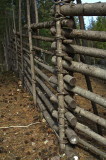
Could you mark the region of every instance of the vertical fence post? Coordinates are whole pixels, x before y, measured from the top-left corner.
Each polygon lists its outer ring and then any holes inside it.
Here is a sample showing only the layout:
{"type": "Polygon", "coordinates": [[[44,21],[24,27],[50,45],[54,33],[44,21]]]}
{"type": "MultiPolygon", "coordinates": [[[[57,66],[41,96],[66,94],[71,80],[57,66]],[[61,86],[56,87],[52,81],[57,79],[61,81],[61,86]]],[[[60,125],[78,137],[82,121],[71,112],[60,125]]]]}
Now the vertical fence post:
{"type": "Polygon", "coordinates": [[[16,28],[15,15],[15,5],[13,3],[13,25],[14,31],[15,43],[16,57],[16,65],[15,63],[16,67],[16,71],[18,71],[18,59],[17,46],[17,39],[16,32],[16,28]]]}
{"type": "Polygon", "coordinates": [[[30,7],[29,0],[26,0],[27,4],[27,17],[28,29],[29,43],[30,56],[31,66],[32,81],[32,87],[33,97],[34,103],[36,106],[36,84],[35,77],[34,62],[33,47],[32,41],[32,37],[31,22],[30,11],[30,7]]]}
{"type": "MultiPolygon", "coordinates": [[[[89,76],[85,75],[85,79],[87,84],[87,87],[89,91],[93,92],[93,90],[91,82],[89,76]]],[[[85,29],[84,19],[83,16],[79,16],[80,29],[86,30],[85,29]]],[[[95,103],[91,101],[91,103],[93,110],[94,114],[99,115],[96,104],[95,103]]],[[[97,129],[99,134],[102,135],[102,130],[101,126],[97,124],[97,129]]],[[[80,56],[82,62],[85,63],[86,63],[86,60],[84,56],[80,56]]],[[[82,44],[83,46],[87,46],[87,41],[85,40],[86,41],[82,40],[82,44]]],[[[77,3],[80,4],[82,3],[81,0],[77,0],[77,3]]]]}
{"type": "Polygon", "coordinates": [[[7,49],[6,36],[4,33],[4,38],[3,45],[4,51],[5,63],[6,71],[8,71],[8,60],[7,49]]]}
{"type": "MultiPolygon", "coordinates": [[[[57,48],[56,52],[57,62],[58,82],[58,109],[59,125],[59,134],[60,150],[62,152],[64,152],[65,146],[65,117],[64,113],[65,115],[64,99],[64,88],[63,73],[62,58],[62,41],[61,26],[61,20],[57,20],[56,23],[56,36],[57,48]]],[[[60,15],[60,3],[59,3],[57,4],[56,5],[56,12],[55,16],[58,18],[60,15]]]]}
{"type": "Polygon", "coordinates": [[[36,0],[33,0],[34,4],[35,16],[36,23],[40,22],[39,21],[38,15],[37,2],[36,0]]]}
{"type": "MultiPolygon", "coordinates": [[[[35,17],[35,22],[36,24],[39,23],[38,11],[37,4],[37,0],[33,0],[34,7],[35,17]]],[[[37,29],[35,34],[38,36],[39,34],[39,29],[37,29]]],[[[36,40],[35,42],[38,47],[39,45],[39,41],[36,40]]],[[[36,52],[37,54],[37,51],[36,52]]]]}
{"type": "Polygon", "coordinates": [[[7,66],[8,64],[7,69],[8,67],[7,71],[8,70],[10,69],[9,58],[8,48],[9,44],[9,40],[8,31],[7,27],[8,27],[6,20],[6,17],[5,19],[5,28],[6,32],[5,39],[5,48],[7,56],[7,66]]]}
{"type": "Polygon", "coordinates": [[[20,45],[21,59],[21,74],[22,86],[24,86],[24,59],[23,55],[24,57],[23,52],[23,45],[22,32],[22,0],[19,0],[19,26],[20,40],[20,45]]]}
{"type": "MultiPolygon", "coordinates": [[[[11,32],[10,25],[10,20],[9,16],[7,21],[8,25],[7,23],[8,29],[8,50],[9,60],[10,70],[12,70],[13,69],[12,64],[13,63],[12,60],[12,53],[9,52],[10,42],[11,38],[10,40],[11,36],[11,32]]],[[[7,14],[7,16],[8,16],[8,15],[7,14]]]]}

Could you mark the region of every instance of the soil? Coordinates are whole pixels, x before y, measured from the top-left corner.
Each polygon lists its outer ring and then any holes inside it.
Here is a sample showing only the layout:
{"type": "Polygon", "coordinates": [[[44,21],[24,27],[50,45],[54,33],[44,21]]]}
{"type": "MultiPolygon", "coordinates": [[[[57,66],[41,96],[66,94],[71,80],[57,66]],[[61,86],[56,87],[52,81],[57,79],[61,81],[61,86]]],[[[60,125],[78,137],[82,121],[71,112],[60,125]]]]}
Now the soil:
{"type": "MultiPolygon", "coordinates": [[[[54,160],[58,160],[59,158],[59,148],[58,141],[54,133],[50,128],[43,117],[38,107],[34,107],[33,100],[31,96],[29,93],[20,87],[20,82],[13,73],[5,73],[0,76],[0,127],[19,126],[28,126],[29,124],[33,124],[28,127],[24,128],[3,128],[5,129],[0,128],[0,160],[54,160]]],[[[100,83],[100,81],[96,81],[92,79],[93,88],[95,93],[99,92],[102,96],[106,96],[105,85],[104,83],[100,83]]],[[[81,148],[77,148],[77,152],[81,153],[80,154],[81,160],[98,160],[98,158],[86,151],[85,151],[81,148]]],[[[80,105],[88,110],[92,110],[91,107],[90,102],[76,95],[76,99],[78,103],[80,99],[80,105]]],[[[85,82],[84,81],[84,77],[83,77],[79,74],[77,74],[78,84],[78,85],[82,86],[86,88],[85,82]]],[[[102,117],[105,117],[106,113],[100,106],[100,108],[99,110],[102,117]]]]}

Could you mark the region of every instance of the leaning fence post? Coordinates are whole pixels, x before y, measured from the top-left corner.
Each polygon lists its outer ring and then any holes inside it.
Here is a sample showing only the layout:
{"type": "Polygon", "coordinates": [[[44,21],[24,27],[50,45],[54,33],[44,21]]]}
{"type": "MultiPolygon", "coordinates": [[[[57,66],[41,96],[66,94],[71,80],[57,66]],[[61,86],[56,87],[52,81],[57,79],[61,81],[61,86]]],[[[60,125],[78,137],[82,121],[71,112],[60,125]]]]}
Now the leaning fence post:
{"type": "Polygon", "coordinates": [[[3,44],[4,51],[5,63],[6,71],[8,71],[8,60],[7,49],[6,36],[7,35],[4,35],[4,39],[3,44]]]}
{"type": "Polygon", "coordinates": [[[28,29],[29,43],[30,57],[31,64],[31,68],[32,82],[32,87],[33,97],[34,103],[36,106],[36,84],[35,77],[34,62],[33,48],[32,41],[32,36],[31,25],[30,18],[31,20],[30,15],[30,7],[29,0],[26,0],[27,4],[27,17],[28,29]]]}
{"type": "Polygon", "coordinates": [[[36,23],[38,23],[39,22],[38,15],[37,2],[36,0],[33,0],[34,4],[35,16],[36,23]]]}
{"type": "Polygon", "coordinates": [[[22,87],[24,84],[24,58],[23,55],[24,57],[23,52],[23,45],[22,32],[22,18],[21,20],[22,16],[22,0],[19,0],[19,26],[20,40],[20,45],[21,59],[21,73],[22,87]]]}
{"type": "Polygon", "coordinates": [[[16,28],[15,15],[15,5],[13,3],[13,25],[14,31],[15,43],[16,57],[16,71],[18,71],[18,59],[17,46],[17,39],[16,32],[16,28]]]}
{"type": "Polygon", "coordinates": [[[62,152],[64,152],[65,148],[65,114],[64,99],[64,88],[63,73],[63,68],[62,61],[63,57],[62,59],[63,54],[62,49],[62,41],[61,26],[61,22],[60,9],[60,5],[61,1],[60,3],[59,2],[55,3],[56,5],[56,10],[55,17],[57,18],[56,25],[56,36],[57,48],[56,52],[57,64],[57,70],[58,74],[57,72],[58,76],[57,74],[58,80],[58,109],[59,125],[59,134],[60,150],[62,152]]]}
{"type": "MultiPolygon", "coordinates": [[[[85,78],[88,90],[92,92],[93,92],[93,90],[91,82],[89,76],[85,75],[85,78]]],[[[83,16],[79,16],[80,29],[86,30],[85,29],[84,19],[83,16]]],[[[99,115],[96,104],[94,104],[96,103],[91,101],[91,106],[92,104],[93,111],[95,115],[99,115]]],[[[101,126],[97,124],[97,129],[99,134],[102,135],[102,131],[101,126]]],[[[84,63],[86,63],[86,57],[82,56],[80,56],[81,61],[84,63]]],[[[86,40],[82,40],[82,44],[83,46],[87,46],[87,41],[86,40]]],[[[81,4],[82,3],[81,0],[77,0],[77,4],[81,4]]]]}

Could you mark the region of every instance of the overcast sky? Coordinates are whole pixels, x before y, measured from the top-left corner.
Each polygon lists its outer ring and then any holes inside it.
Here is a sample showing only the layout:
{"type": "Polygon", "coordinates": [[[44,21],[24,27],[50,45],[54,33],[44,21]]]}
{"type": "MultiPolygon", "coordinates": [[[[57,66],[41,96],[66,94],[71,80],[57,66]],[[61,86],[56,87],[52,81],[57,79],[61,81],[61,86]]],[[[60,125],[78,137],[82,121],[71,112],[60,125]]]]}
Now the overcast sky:
{"type": "MultiPolygon", "coordinates": [[[[82,3],[91,3],[102,2],[106,2],[106,0],[82,0],[82,3]]],[[[85,22],[87,28],[89,25],[89,23],[92,17],[85,17],[85,22]]],[[[96,20],[96,17],[93,17],[94,20],[96,20]]]]}

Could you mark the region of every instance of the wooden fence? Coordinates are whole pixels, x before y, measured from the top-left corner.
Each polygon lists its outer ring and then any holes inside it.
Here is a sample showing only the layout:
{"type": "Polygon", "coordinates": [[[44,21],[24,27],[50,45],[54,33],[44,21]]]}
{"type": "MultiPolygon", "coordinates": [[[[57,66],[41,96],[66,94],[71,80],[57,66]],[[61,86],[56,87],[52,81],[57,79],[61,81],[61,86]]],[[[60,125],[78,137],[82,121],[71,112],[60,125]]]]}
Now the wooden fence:
{"type": "Polygon", "coordinates": [[[106,157],[105,149],[106,145],[106,141],[104,129],[106,128],[106,120],[102,117],[100,117],[98,109],[103,107],[103,112],[106,108],[106,98],[101,95],[94,93],[92,87],[91,78],[95,79],[93,80],[100,79],[101,83],[106,80],[106,70],[100,68],[93,65],[87,64],[87,57],[102,58],[106,58],[106,51],[102,49],[94,48],[87,46],[87,40],[94,41],[106,42],[106,32],[102,31],[95,31],[85,30],[84,21],[83,16],[106,16],[106,3],[81,4],[81,0],[76,0],[76,3],[74,5],[70,0],[56,1],[51,11],[53,17],[51,21],[45,22],[38,22],[38,16],[37,5],[36,0],[33,1],[35,10],[35,23],[31,23],[31,16],[30,1],[26,0],[27,15],[27,23],[23,27],[22,18],[22,0],[19,0],[19,29],[16,29],[15,11],[15,7],[13,5],[13,28],[7,27],[4,42],[4,47],[6,63],[7,67],[12,70],[18,72],[20,77],[22,81],[23,87],[27,88],[29,92],[33,95],[34,104],[40,108],[45,118],[49,124],[56,134],[59,141],[60,147],[60,151],[66,153],[69,159],[75,159],[78,155],[75,150],[76,145],[80,145],[84,148],[94,153],[103,159],[105,159],[106,157]],[[80,106],[75,100],[76,94],[90,101],[92,106],[92,111],[84,110],[84,106],[80,106]],[[84,75],[87,87],[87,90],[81,87],[76,85],[77,79],[73,76],[76,72],[84,75]],[[51,33],[51,37],[45,37],[39,34],[41,29],[49,29],[51,33]],[[51,48],[48,50],[42,48],[41,41],[45,44],[51,43],[51,48]],[[75,23],[75,16],[78,16],[79,20],[80,29],[77,29],[75,23]],[[93,127],[90,126],[93,124],[93,127]]]}

